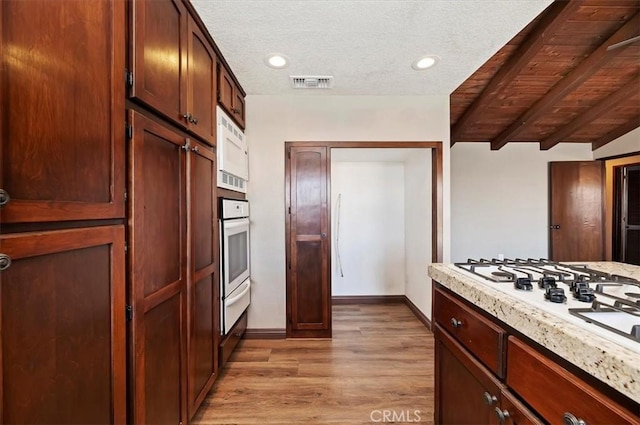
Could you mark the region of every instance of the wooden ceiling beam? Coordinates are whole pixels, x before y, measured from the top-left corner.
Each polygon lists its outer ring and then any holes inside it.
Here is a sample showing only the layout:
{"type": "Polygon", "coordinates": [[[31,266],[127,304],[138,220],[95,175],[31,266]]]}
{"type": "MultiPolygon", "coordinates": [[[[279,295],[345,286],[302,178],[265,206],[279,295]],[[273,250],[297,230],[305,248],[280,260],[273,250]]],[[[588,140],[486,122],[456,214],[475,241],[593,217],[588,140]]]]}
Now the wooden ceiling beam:
{"type": "Polygon", "coordinates": [[[547,150],[552,148],[568,136],[574,133],[596,119],[608,112],[613,108],[623,102],[627,98],[634,95],[639,92],[640,84],[640,79],[637,74],[634,78],[614,93],[607,96],[601,101],[583,113],[579,114],[575,119],[557,130],[548,137],[540,142],[540,150],[547,150]]]}
{"type": "Polygon", "coordinates": [[[567,17],[571,16],[580,5],[581,1],[562,1],[552,3],[535,27],[506,62],[496,73],[482,91],[466,109],[451,129],[451,146],[460,141],[461,137],[481,111],[487,107],[512,81],[528,64],[539,51],[545,43],[556,31],[560,26],[566,22],[567,17]]]}
{"type": "Polygon", "coordinates": [[[626,123],[618,127],[602,136],[598,139],[592,142],[592,150],[595,150],[611,142],[635,129],[640,127],[640,116],[637,116],[630,120],[626,123]]]}
{"type": "Polygon", "coordinates": [[[607,48],[612,45],[639,35],[640,31],[640,13],[636,13],[633,17],[563,78],[530,108],[518,118],[491,142],[491,150],[498,150],[531,125],[554,105],[578,87],[600,69],[603,64],[611,58],[625,50],[628,45],[607,51],[607,48]]]}

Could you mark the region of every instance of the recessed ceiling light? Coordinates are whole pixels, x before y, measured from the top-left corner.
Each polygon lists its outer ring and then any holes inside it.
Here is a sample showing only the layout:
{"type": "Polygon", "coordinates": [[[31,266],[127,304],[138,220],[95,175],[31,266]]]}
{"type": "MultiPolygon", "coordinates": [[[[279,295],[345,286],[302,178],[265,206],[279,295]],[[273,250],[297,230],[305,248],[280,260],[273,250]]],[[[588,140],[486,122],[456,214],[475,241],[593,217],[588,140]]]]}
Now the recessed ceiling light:
{"type": "Polygon", "coordinates": [[[414,61],[411,66],[415,70],[425,70],[434,66],[438,62],[440,58],[435,55],[427,55],[419,58],[414,61]]]}
{"type": "Polygon", "coordinates": [[[264,60],[266,65],[272,68],[276,69],[280,69],[285,68],[288,66],[288,62],[287,58],[283,55],[279,54],[271,54],[266,56],[264,60]]]}

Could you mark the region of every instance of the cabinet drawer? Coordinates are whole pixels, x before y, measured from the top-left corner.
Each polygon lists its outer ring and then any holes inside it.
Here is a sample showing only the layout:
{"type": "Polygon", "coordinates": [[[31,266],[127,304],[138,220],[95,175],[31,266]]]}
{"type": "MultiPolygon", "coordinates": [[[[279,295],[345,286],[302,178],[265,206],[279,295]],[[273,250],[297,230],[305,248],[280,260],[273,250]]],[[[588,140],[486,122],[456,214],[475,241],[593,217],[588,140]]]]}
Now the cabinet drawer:
{"type": "Polygon", "coordinates": [[[479,360],[499,377],[504,377],[504,359],[503,350],[506,334],[504,330],[440,289],[436,287],[434,297],[434,319],[466,348],[477,356],[479,360]]]}
{"type": "Polygon", "coordinates": [[[440,326],[437,323],[434,327],[435,343],[435,369],[436,373],[435,386],[435,424],[485,424],[498,425],[498,420],[495,410],[500,403],[500,397],[503,386],[487,369],[440,326]]]}
{"type": "Polygon", "coordinates": [[[572,415],[590,425],[597,424],[638,424],[639,418],[627,411],[616,403],[600,393],[588,384],[579,378],[514,337],[509,337],[508,341],[507,376],[506,381],[508,386],[522,398],[545,420],[551,423],[570,423],[564,418],[572,415]]]}

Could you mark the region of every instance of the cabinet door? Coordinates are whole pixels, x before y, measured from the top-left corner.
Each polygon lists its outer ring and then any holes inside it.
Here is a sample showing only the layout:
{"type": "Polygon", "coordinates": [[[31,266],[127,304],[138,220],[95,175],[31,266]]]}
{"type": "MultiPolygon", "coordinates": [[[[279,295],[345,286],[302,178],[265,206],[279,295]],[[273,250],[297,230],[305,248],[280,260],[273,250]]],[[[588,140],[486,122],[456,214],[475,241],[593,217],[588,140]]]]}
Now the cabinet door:
{"type": "Polygon", "coordinates": [[[245,128],[245,105],[244,96],[229,73],[221,63],[218,68],[218,102],[227,112],[232,119],[243,129],[245,128]]]}
{"type": "Polygon", "coordinates": [[[188,121],[188,129],[201,137],[211,145],[215,145],[217,127],[215,110],[216,102],[216,59],[215,54],[205,37],[193,19],[189,19],[188,30],[188,102],[187,110],[189,114],[188,121]]]}
{"type": "Polygon", "coordinates": [[[133,75],[133,84],[131,88],[131,96],[139,100],[180,125],[187,127],[187,122],[184,116],[187,110],[187,85],[188,13],[181,0],[133,0],[131,7],[132,16],[131,37],[131,59],[133,75]]]}
{"type": "Polygon", "coordinates": [[[4,235],[0,236],[0,251],[11,258],[11,265],[0,273],[0,339],[2,366],[0,423],[41,424],[88,423],[126,423],[125,345],[124,226],[106,226],[78,229],[4,235]]]}
{"type": "Polygon", "coordinates": [[[287,203],[290,208],[290,212],[287,217],[288,262],[287,279],[287,337],[331,337],[331,310],[330,265],[329,256],[330,248],[327,236],[329,232],[328,209],[328,197],[327,192],[329,177],[327,151],[327,147],[290,147],[286,168],[287,203]]]}
{"type": "Polygon", "coordinates": [[[169,129],[134,112],[130,112],[130,121],[133,127],[133,139],[130,144],[130,186],[131,190],[130,219],[130,255],[131,273],[129,294],[133,309],[133,317],[130,336],[131,356],[129,381],[133,397],[132,422],[140,424],[170,424],[187,423],[186,358],[186,283],[187,279],[186,218],[186,140],[169,129]]]}
{"type": "Polygon", "coordinates": [[[230,75],[221,63],[218,68],[218,101],[221,106],[229,113],[229,115],[233,116],[234,92],[234,88],[235,84],[233,80],[230,75]]]}
{"type": "Polygon", "coordinates": [[[124,2],[103,0],[94,2],[35,0],[25,1],[10,0],[0,2],[0,19],[4,61],[0,79],[0,87],[3,109],[0,119],[0,186],[11,198],[1,212],[1,222],[33,222],[114,218],[124,217],[124,135],[123,131],[124,89],[125,19],[124,2]]]}
{"type": "Polygon", "coordinates": [[[435,424],[495,424],[500,423],[494,409],[500,405],[500,384],[485,367],[467,353],[465,349],[442,329],[439,324],[435,324],[435,424]]]}
{"type": "Polygon", "coordinates": [[[189,417],[193,416],[213,384],[218,362],[219,326],[219,313],[218,266],[216,259],[218,235],[216,200],[214,192],[216,171],[215,153],[204,145],[191,141],[191,152],[188,157],[190,196],[189,226],[191,238],[189,273],[189,340],[188,344],[189,358],[189,417]]]}
{"type": "Polygon", "coordinates": [[[245,104],[244,97],[240,91],[236,88],[234,95],[234,102],[232,111],[240,127],[244,129],[245,127],[245,104]]]}

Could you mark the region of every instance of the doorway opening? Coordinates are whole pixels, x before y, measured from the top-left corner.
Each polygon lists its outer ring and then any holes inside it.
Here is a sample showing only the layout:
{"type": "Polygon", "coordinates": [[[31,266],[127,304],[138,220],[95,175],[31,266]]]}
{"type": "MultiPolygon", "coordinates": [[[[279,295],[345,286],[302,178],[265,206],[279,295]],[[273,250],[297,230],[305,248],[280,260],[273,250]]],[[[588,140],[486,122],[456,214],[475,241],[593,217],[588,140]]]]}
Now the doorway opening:
{"type": "Polygon", "coordinates": [[[605,159],[605,258],[608,261],[617,261],[631,264],[640,265],[640,153],[634,153],[615,158],[605,159]]]}
{"type": "Polygon", "coordinates": [[[409,301],[408,305],[424,323],[429,323],[424,312],[430,309],[430,292],[425,285],[413,285],[410,290],[404,283],[410,273],[426,275],[426,263],[442,261],[442,142],[285,142],[286,249],[287,271],[287,337],[331,337],[332,273],[344,284],[344,262],[340,273],[340,262],[348,258],[350,274],[355,269],[359,274],[353,278],[344,296],[364,296],[368,293],[377,294],[371,297],[395,297],[404,301],[411,295],[423,305],[419,307],[409,301]],[[393,154],[394,150],[421,149],[428,166],[420,169],[418,155],[408,168],[421,171],[410,172],[416,182],[405,176],[405,170],[398,165],[390,165],[389,161],[362,161],[362,155],[367,149],[371,150],[368,155],[378,155],[378,159],[393,154]],[[339,239],[345,237],[346,224],[344,220],[351,220],[348,230],[356,236],[349,243],[348,252],[339,239]],[[397,255],[394,248],[398,250],[424,256],[422,264],[405,255],[397,255]],[[421,199],[419,208],[405,208],[421,199]],[[406,230],[407,222],[411,223],[416,231],[406,230]],[[361,157],[357,162],[352,155],[359,153],[361,157]],[[381,260],[386,263],[382,268],[378,267],[381,260]],[[334,155],[343,160],[332,161],[334,155]],[[402,267],[392,264],[402,262],[402,267]],[[337,213],[335,207],[342,208],[337,213]],[[426,229],[422,235],[420,229],[426,229]]]}
{"type": "Polygon", "coordinates": [[[625,263],[640,265],[640,163],[616,167],[614,171],[614,221],[613,226],[614,230],[613,235],[613,260],[625,263]]]}

